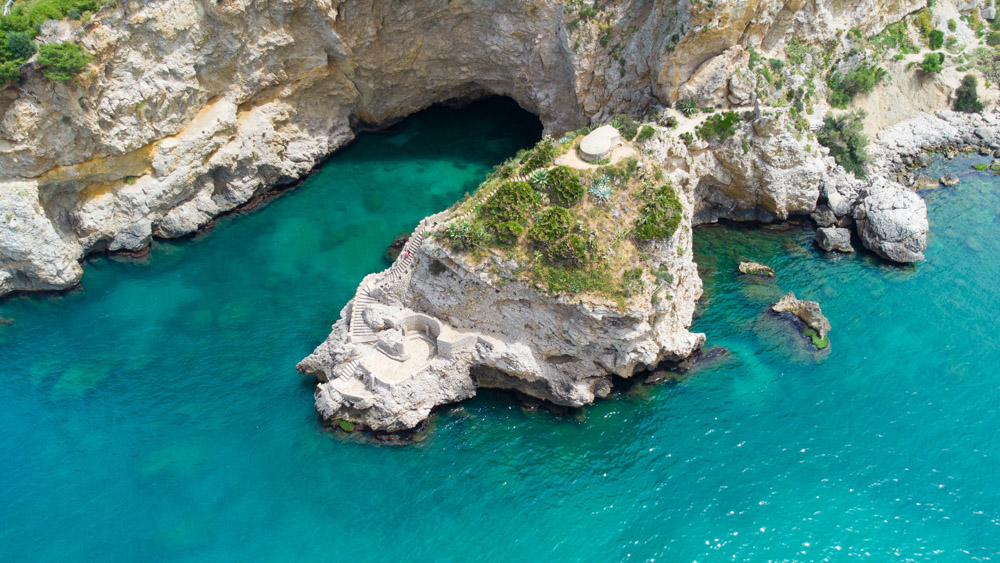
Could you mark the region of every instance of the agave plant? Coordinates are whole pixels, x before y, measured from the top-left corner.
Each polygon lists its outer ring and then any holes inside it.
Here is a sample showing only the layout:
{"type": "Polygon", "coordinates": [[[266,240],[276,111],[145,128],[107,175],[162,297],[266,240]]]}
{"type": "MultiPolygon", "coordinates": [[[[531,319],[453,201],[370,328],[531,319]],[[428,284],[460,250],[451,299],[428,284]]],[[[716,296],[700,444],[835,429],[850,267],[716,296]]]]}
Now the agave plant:
{"type": "Polygon", "coordinates": [[[611,199],[613,192],[610,179],[606,176],[602,176],[596,179],[595,179],[589,189],[589,193],[592,199],[599,203],[607,203],[611,199]]]}
{"type": "Polygon", "coordinates": [[[540,191],[544,189],[548,184],[548,169],[539,169],[532,173],[528,180],[532,187],[540,191]]]}

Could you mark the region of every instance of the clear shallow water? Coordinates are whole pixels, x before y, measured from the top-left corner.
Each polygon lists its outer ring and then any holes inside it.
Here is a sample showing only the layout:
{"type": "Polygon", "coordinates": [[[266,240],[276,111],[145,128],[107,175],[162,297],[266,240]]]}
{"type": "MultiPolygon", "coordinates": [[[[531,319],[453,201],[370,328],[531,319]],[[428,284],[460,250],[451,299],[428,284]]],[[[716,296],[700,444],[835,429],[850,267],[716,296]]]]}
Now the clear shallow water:
{"type": "MultiPolygon", "coordinates": [[[[386,266],[380,256],[394,236],[472,189],[489,167],[538,137],[538,123],[504,101],[491,101],[458,112],[432,109],[385,135],[371,135],[339,154],[302,186],[250,214],[223,220],[213,231],[192,241],[157,244],[144,264],[100,259],[87,264],[83,291],[58,298],[19,298],[0,304],[0,315],[17,319],[0,332],[0,560],[461,560],[490,558],[580,560],[844,559],[849,553],[884,559],[966,560],[1000,553],[1000,440],[995,432],[1000,402],[1000,339],[996,335],[1000,184],[988,173],[970,172],[958,188],[926,193],[933,233],[926,262],[912,268],[889,267],[866,255],[829,260],[813,250],[810,231],[773,232],[709,228],[696,234],[696,258],[703,265],[709,304],[694,326],[733,355],[679,382],[656,387],[637,386],[566,419],[523,410],[505,397],[487,393],[439,417],[428,440],[407,448],[356,444],[321,431],[312,410],[312,383],[293,372],[295,363],[321,341],[364,273],[386,266]],[[812,352],[785,326],[760,312],[787,290],[821,302],[833,325],[830,352],[812,352]],[[764,261],[779,272],[776,284],[751,284],[732,275],[739,259],[764,261]]],[[[935,166],[965,172],[974,160],[958,159],[935,166]]]]}

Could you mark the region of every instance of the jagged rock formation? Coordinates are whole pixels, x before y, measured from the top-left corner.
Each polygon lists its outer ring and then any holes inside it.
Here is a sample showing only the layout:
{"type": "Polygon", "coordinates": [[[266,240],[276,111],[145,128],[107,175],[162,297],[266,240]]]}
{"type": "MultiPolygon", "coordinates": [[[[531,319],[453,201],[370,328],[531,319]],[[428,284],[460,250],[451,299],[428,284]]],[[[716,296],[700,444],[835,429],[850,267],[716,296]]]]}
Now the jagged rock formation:
{"type": "Polygon", "coordinates": [[[797,317],[804,322],[806,326],[813,330],[817,333],[819,339],[825,339],[828,332],[832,329],[828,320],[822,313],[819,303],[814,301],[797,299],[793,292],[789,292],[778,301],[772,305],[772,309],[776,312],[783,313],[789,313],[797,317]]]}
{"type": "Polygon", "coordinates": [[[830,226],[817,228],[815,240],[817,245],[822,249],[829,252],[834,251],[848,253],[853,253],[854,249],[850,240],[850,230],[843,228],[830,226]]]}
{"type": "Polygon", "coordinates": [[[760,275],[775,278],[775,273],[773,269],[765,265],[754,262],[743,261],[738,264],[738,269],[741,274],[748,275],[760,275]]]}
{"type": "MultiPolygon", "coordinates": [[[[658,101],[675,101],[683,88],[743,102],[750,90],[719,77],[745,59],[744,47],[776,50],[789,35],[817,42],[849,27],[871,33],[918,7],[919,1],[877,0],[868,4],[729,1],[715,4],[618,0],[601,5],[614,16],[615,42],[600,41],[595,23],[569,25],[575,18],[556,0],[456,2],[418,0],[407,3],[317,0],[160,0],[145,2],[121,0],[116,8],[104,8],[90,23],[56,22],[45,25],[41,39],[77,39],[96,57],[78,83],[52,84],[29,67],[19,83],[0,90],[0,215],[18,218],[0,229],[0,292],[68,288],[80,279],[79,259],[91,252],[142,249],[152,238],[184,236],[275,185],[295,180],[353,137],[358,123],[383,124],[442,100],[488,93],[508,95],[539,116],[548,132],[561,131],[623,111],[638,113],[658,101]]],[[[772,206],[762,214],[783,217],[783,208],[772,206]]],[[[794,199],[793,210],[808,204],[794,199]]],[[[757,214],[742,208],[740,217],[757,214]]]]}
{"type": "Polygon", "coordinates": [[[669,240],[655,244],[650,250],[668,266],[671,282],[659,285],[650,284],[622,310],[616,302],[604,299],[553,295],[523,281],[498,278],[494,272],[509,266],[493,259],[473,265],[467,258],[421,233],[440,231],[440,225],[455,217],[448,211],[427,219],[392,270],[366,277],[356,298],[345,307],[327,340],[297,366],[301,373],[317,377],[316,405],[324,419],[346,419],[384,433],[412,428],[425,419],[434,407],[472,397],[478,387],[512,389],[559,405],[581,406],[611,392],[611,374],[626,377],[665,360],[682,360],[701,347],[705,336],[687,331],[702,286],[692,259],[690,223],[669,240]]]}

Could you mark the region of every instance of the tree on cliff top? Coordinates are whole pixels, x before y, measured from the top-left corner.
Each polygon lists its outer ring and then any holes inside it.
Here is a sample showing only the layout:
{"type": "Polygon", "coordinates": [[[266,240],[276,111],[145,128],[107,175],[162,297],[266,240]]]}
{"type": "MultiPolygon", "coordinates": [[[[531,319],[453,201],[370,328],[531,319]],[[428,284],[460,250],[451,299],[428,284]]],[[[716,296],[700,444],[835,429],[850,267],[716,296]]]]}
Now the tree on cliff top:
{"type": "Polygon", "coordinates": [[[865,114],[862,110],[835,117],[830,114],[825,115],[822,127],[817,131],[817,138],[818,142],[829,149],[836,162],[859,178],[864,178],[866,174],[866,168],[870,159],[865,148],[869,142],[862,129],[862,120],[865,114]]]}

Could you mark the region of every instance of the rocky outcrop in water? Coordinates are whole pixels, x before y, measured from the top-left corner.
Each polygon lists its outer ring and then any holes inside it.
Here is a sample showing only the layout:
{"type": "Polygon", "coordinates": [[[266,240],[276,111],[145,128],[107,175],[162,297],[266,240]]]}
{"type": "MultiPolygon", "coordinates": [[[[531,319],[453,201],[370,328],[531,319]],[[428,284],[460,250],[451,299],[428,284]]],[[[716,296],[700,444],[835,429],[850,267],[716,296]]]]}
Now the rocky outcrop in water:
{"type": "Polygon", "coordinates": [[[793,292],[789,292],[778,301],[772,305],[772,309],[776,312],[783,313],[789,313],[799,318],[808,327],[816,332],[819,339],[825,339],[828,332],[832,329],[828,320],[822,313],[819,303],[813,301],[797,299],[793,292]]]}
{"type": "Polygon", "coordinates": [[[754,262],[743,261],[739,263],[738,268],[739,272],[744,275],[757,275],[771,277],[775,277],[775,273],[773,269],[765,265],[754,262]]]}
{"type": "Polygon", "coordinates": [[[611,393],[613,376],[629,377],[666,360],[680,361],[700,348],[705,336],[688,331],[702,287],[692,258],[690,225],[649,250],[662,261],[665,284],[647,284],[640,294],[629,299],[624,310],[614,300],[550,293],[523,281],[497,277],[495,271],[511,267],[494,259],[476,264],[437,241],[434,226],[454,218],[448,211],[425,220],[426,227],[408,243],[399,261],[390,270],[365,277],[355,298],[346,306],[328,338],[297,366],[301,373],[317,377],[316,407],[325,420],[351,420],[379,433],[411,429],[427,418],[434,407],[472,397],[480,387],[509,389],[559,405],[579,407],[611,393]]]}
{"type": "Polygon", "coordinates": [[[925,202],[916,193],[892,186],[882,186],[862,196],[854,215],[860,237],[865,247],[882,257],[897,262],[915,262],[923,259],[923,252],[926,248],[926,239],[929,226],[927,219],[925,202]]]}
{"type": "Polygon", "coordinates": [[[826,251],[835,251],[847,253],[851,253],[855,251],[851,243],[850,231],[847,228],[832,227],[822,227],[817,229],[815,238],[817,246],[826,251]]]}

